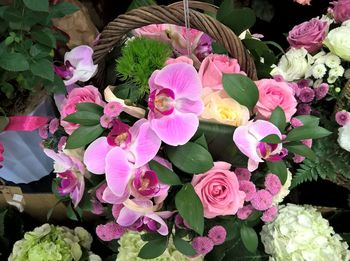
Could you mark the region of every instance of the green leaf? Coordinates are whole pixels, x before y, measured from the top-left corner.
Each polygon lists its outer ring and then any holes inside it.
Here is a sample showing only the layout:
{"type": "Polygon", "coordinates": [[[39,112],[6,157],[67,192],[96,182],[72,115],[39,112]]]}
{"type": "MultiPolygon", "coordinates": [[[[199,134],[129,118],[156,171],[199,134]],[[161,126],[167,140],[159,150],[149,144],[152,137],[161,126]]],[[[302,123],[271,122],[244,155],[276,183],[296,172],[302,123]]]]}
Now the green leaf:
{"type": "Polygon", "coordinates": [[[5,116],[0,116],[0,131],[3,131],[5,129],[9,122],[9,118],[5,116]]]}
{"type": "Polygon", "coordinates": [[[208,145],[204,134],[203,134],[198,138],[194,141],[194,142],[200,145],[205,149],[208,150],[208,145]]]}
{"type": "Polygon", "coordinates": [[[155,240],[150,241],[143,246],[139,253],[138,257],[145,259],[152,259],[157,257],[163,254],[167,247],[168,241],[166,237],[163,237],[163,238],[155,240]]]}
{"type": "Polygon", "coordinates": [[[256,232],[253,228],[243,225],[240,230],[240,233],[242,241],[247,250],[252,253],[255,253],[257,249],[259,241],[258,242],[258,237],[256,232]]]}
{"type": "Polygon", "coordinates": [[[279,137],[275,134],[272,134],[267,136],[260,141],[273,144],[278,144],[282,142],[279,137]]]}
{"type": "Polygon", "coordinates": [[[104,129],[100,125],[96,125],[94,126],[82,126],[77,129],[72,133],[67,140],[67,142],[65,148],[68,149],[73,149],[82,147],[88,144],[96,139],[103,133],[104,129]]]}
{"type": "Polygon", "coordinates": [[[36,59],[44,58],[49,56],[51,51],[51,48],[45,46],[40,44],[35,44],[31,46],[30,51],[30,55],[33,57],[38,58],[36,59]]]}
{"type": "Polygon", "coordinates": [[[32,31],[31,34],[32,38],[36,41],[42,44],[51,48],[56,48],[56,40],[53,34],[48,28],[45,28],[41,30],[32,31]]]}
{"type": "Polygon", "coordinates": [[[34,75],[35,75],[48,80],[52,82],[54,81],[54,72],[52,66],[52,62],[46,59],[40,59],[42,60],[35,61],[30,65],[30,69],[33,74],[34,75]]]}
{"type": "Polygon", "coordinates": [[[66,2],[62,2],[58,4],[52,6],[50,12],[52,18],[59,18],[64,16],[69,15],[79,10],[79,7],[78,7],[73,4],[66,2]]]}
{"type": "Polygon", "coordinates": [[[78,207],[84,211],[86,211],[91,212],[92,208],[92,206],[91,195],[87,192],[85,192],[80,202],[79,203],[78,207]]]}
{"type": "Polygon", "coordinates": [[[196,251],[195,251],[190,243],[184,240],[179,237],[176,236],[172,239],[174,240],[174,244],[177,250],[183,254],[187,256],[194,256],[196,255],[196,251]]]}
{"type": "Polygon", "coordinates": [[[4,52],[0,57],[0,67],[8,71],[17,71],[15,72],[21,71],[25,71],[29,69],[29,64],[24,55],[20,53],[8,53],[4,52]]]}
{"type": "Polygon", "coordinates": [[[149,161],[149,167],[154,171],[155,171],[160,181],[166,184],[173,185],[181,185],[182,183],[178,176],[173,171],[154,160],[153,159],[150,163],[149,161]]]}
{"type": "Polygon", "coordinates": [[[65,121],[83,125],[84,126],[92,126],[100,124],[100,115],[91,112],[85,111],[78,111],[69,115],[63,119],[65,121]]]}
{"type": "Polygon", "coordinates": [[[49,221],[55,209],[60,203],[66,201],[63,199],[61,199],[57,201],[53,207],[48,210],[47,214],[46,218],[47,216],[47,221],[49,221]]]}
{"type": "MultiPolygon", "coordinates": [[[[14,93],[15,89],[13,85],[7,82],[3,82],[0,86],[1,91],[5,94],[7,98],[12,98],[12,97],[14,93]]],[[[0,131],[1,129],[1,123],[0,125],[0,131]]]]}
{"type": "Polygon", "coordinates": [[[214,53],[219,54],[225,54],[229,53],[227,51],[220,43],[216,42],[212,42],[212,48],[214,53]]]}
{"type": "Polygon", "coordinates": [[[68,203],[67,210],[67,217],[72,220],[77,221],[79,221],[79,218],[77,214],[73,208],[71,202],[69,205],[68,203]]]}
{"type": "Polygon", "coordinates": [[[9,22],[21,22],[23,18],[22,15],[22,13],[18,9],[11,7],[4,9],[3,17],[4,19],[5,20],[9,22]]]}
{"type": "Polygon", "coordinates": [[[201,145],[191,142],[189,142],[184,145],[175,147],[169,146],[166,147],[166,152],[169,159],[176,167],[183,171],[187,173],[194,174],[203,173],[207,171],[213,167],[213,160],[211,154],[205,149],[201,145]]]}
{"type": "Polygon", "coordinates": [[[304,126],[317,126],[319,125],[319,121],[320,119],[318,117],[310,115],[302,115],[294,117],[298,119],[303,123],[304,126]]]}
{"type": "Polygon", "coordinates": [[[299,155],[303,156],[312,160],[316,160],[316,155],[313,151],[313,150],[308,147],[307,146],[303,144],[295,145],[290,145],[286,144],[284,147],[288,149],[288,151],[299,155]]]}
{"type": "Polygon", "coordinates": [[[28,8],[34,11],[44,12],[48,12],[49,10],[49,1],[47,0],[23,0],[23,2],[26,6],[28,8]]]}
{"type": "Polygon", "coordinates": [[[63,82],[63,81],[58,75],[54,74],[54,80],[53,82],[47,81],[44,85],[45,88],[51,93],[51,92],[58,93],[64,93],[66,92],[66,88],[63,82]]]}
{"type": "Polygon", "coordinates": [[[327,136],[331,134],[332,133],[324,128],[318,126],[314,126],[306,125],[307,126],[303,126],[296,128],[293,129],[289,132],[285,141],[298,141],[308,139],[316,139],[321,138],[327,136]]]}
{"type": "Polygon", "coordinates": [[[246,106],[250,109],[253,109],[257,102],[259,98],[259,92],[255,83],[251,79],[246,76],[239,74],[224,74],[222,79],[224,88],[228,95],[232,97],[235,100],[242,105],[246,106]]]}
{"type": "Polygon", "coordinates": [[[145,6],[155,5],[157,4],[155,0],[132,0],[132,1],[127,10],[127,11],[131,11],[130,10],[145,6]]]}
{"type": "Polygon", "coordinates": [[[278,176],[282,184],[283,184],[286,182],[287,178],[287,168],[285,162],[282,160],[281,160],[274,162],[266,161],[268,168],[272,173],[278,176]]]}
{"type": "Polygon", "coordinates": [[[146,233],[141,235],[141,239],[144,241],[149,241],[158,240],[163,238],[163,236],[158,233],[146,233]]]}
{"type": "Polygon", "coordinates": [[[201,202],[192,185],[190,184],[185,184],[180,191],[176,194],[175,199],[176,208],[177,208],[180,214],[188,223],[191,228],[199,234],[202,235],[204,230],[204,216],[203,207],[201,202]]]}
{"type": "Polygon", "coordinates": [[[272,123],[283,133],[285,132],[286,124],[286,119],[285,114],[282,108],[278,106],[275,109],[272,113],[269,121],[272,123]]]}
{"type": "Polygon", "coordinates": [[[94,103],[91,103],[87,102],[85,103],[78,103],[77,106],[76,105],[78,111],[84,111],[93,113],[97,114],[101,116],[103,115],[103,107],[94,103]]]}
{"type": "Polygon", "coordinates": [[[219,10],[218,10],[216,18],[221,22],[229,27],[234,31],[236,35],[240,35],[241,33],[247,29],[248,29],[254,25],[256,21],[256,18],[253,10],[249,8],[239,8],[241,9],[234,8],[233,1],[231,0],[224,0],[220,6],[219,10]]]}

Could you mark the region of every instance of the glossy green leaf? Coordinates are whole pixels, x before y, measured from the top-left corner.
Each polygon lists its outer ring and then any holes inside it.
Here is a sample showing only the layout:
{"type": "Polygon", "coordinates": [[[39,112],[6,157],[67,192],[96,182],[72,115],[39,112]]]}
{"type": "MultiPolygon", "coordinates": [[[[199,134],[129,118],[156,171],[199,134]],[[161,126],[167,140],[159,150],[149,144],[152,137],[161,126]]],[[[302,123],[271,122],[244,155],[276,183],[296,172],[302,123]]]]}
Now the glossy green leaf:
{"type": "Polygon", "coordinates": [[[76,5],[66,2],[62,2],[52,6],[50,12],[52,18],[57,18],[72,14],[73,13],[79,10],[79,6],[78,8],[76,5]]]}
{"type": "Polygon", "coordinates": [[[194,256],[196,255],[196,251],[195,251],[190,243],[186,241],[179,237],[175,236],[173,239],[174,243],[175,246],[178,251],[187,256],[194,256]]]}
{"type": "Polygon", "coordinates": [[[273,111],[269,120],[272,123],[283,133],[285,132],[286,124],[286,119],[285,114],[282,108],[278,106],[279,107],[276,107],[274,111],[273,111]]]}
{"type": "Polygon", "coordinates": [[[34,11],[47,12],[48,12],[49,4],[49,0],[23,0],[23,2],[26,6],[28,8],[34,11]]]}
{"type": "Polygon", "coordinates": [[[287,141],[299,141],[307,139],[316,139],[328,136],[332,133],[324,128],[317,126],[307,125],[292,129],[288,134],[286,139],[284,140],[287,141]]]}
{"type": "Polygon", "coordinates": [[[163,238],[155,240],[150,241],[143,246],[139,253],[138,257],[145,259],[152,259],[157,257],[163,254],[167,247],[168,241],[166,237],[163,237],[163,238]]]}
{"type": "Polygon", "coordinates": [[[103,107],[94,103],[90,103],[86,102],[87,103],[78,103],[76,106],[78,111],[84,111],[93,113],[97,114],[101,116],[103,115],[103,107]]]}
{"type": "Polygon", "coordinates": [[[67,213],[67,217],[72,220],[77,221],[79,221],[79,217],[75,210],[73,208],[71,203],[69,204],[68,204],[66,212],[67,213]]]}
{"type": "Polygon", "coordinates": [[[194,174],[203,173],[207,171],[213,167],[213,160],[211,154],[204,148],[200,145],[192,142],[189,142],[184,145],[175,147],[169,146],[166,147],[166,152],[169,159],[176,167],[183,171],[187,173],[194,174]]]}
{"type": "Polygon", "coordinates": [[[154,171],[155,171],[160,181],[166,184],[173,185],[181,185],[182,183],[178,176],[173,171],[154,160],[153,159],[150,163],[149,161],[149,167],[154,171]]]}
{"type": "Polygon", "coordinates": [[[30,65],[30,69],[33,74],[34,75],[35,75],[48,80],[52,82],[54,81],[54,72],[52,66],[52,62],[46,59],[41,59],[37,61],[35,61],[30,65]]]}
{"type": "Polygon", "coordinates": [[[69,122],[80,124],[86,126],[92,126],[100,124],[100,115],[91,112],[85,111],[78,111],[76,112],[71,114],[64,118],[63,120],[69,122]]]}
{"type": "Polygon", "coordinates": [[[65,148],[68,149],[73,149],[82,147],[90,143],[96,139],[103,133],[104,129],[100,125],[96,125],[94,126],[82,126],[77,129],[72,133],[67,140],[67,142],[65,148]]]}
{"type": "Polygon", "coordinates": [[[286,144],[284,147],[290,152],[303,156],[312,160],[316,160],[316,155],[313,150],[308,147],[307,146],[303,144],[295,145],[290,145],[286,144]]]}
{"type": "Polygon", "coordinates": [[[266,161],[266,163],[270,172],[278,176],[282,184],[283,184],[286,182],[287,178],[287,168],[285,162],[282,160],[281,160],[274,162],[266,161]]]}
{"type": "Polygon", "coordinates": [[[275,134],[272,134],[267,136],[260,141],[273,144],[278,144],[282,142],[280,138],[275,134]]]}
{"type": "Polygon", "coordinates": [[[319,121],[320,119],[318,117],[310,115],[298,115],[300,116],[296,116],[295,118],[300,120],[303,124],[305,126],[317,126],[319,125],[319,121]]]}
{"type": "Polygon", "coordinates": [[[141,235],[141,239],[144,241],[151,241],[161,239],[164,237],[158,233],[146,233],[141,235]]]}
{"type": "Polygon", "coordinates": [[[52,32],[47,28],[45,28],[41,30],[36,30],[31,32],[31,35],[34,40],[42,44],[51,48],[55,48],[56,46],[56,40],[52,32]]]}
{"type": "Polygon", "coordinates": [[[0,57],[0,67],[8,71],[12,71],[16,72],[21,71],[25,71],[29,69],[29,64],[24,55],[20,53],[10,53],[4,52],[0,57]]]}
{"type": "Polygon", "coordinates": [[[234,99],[239,103],[249,108],[249,109],[253,109],[257,102],[259,98],[259,92],[255,83],[251,79],[246,76],[239,74],[224,74],[222,79],[224,88],[228,95],[234,99]]]}
{"type": "Polygon", "coordinates": [[[191,184],[185,184],[180,191],[176,194],[175,198],[175,202],[177,210],[178,210],[180,215],[186,220],[191,228],[199,234],[202,235],[204,230],[204,217],[203,206],[199,198],[191,184]]]}
{"type": "Polygon", "coordinates": [[[205,149],[208,150],[208,145],[204,134],[203,134],[198,138],[194,141],[194,142],[200,145],[205,149]]]}
{"type": "Polygon", "coordinates": [[[242,241],[247,250],[252,253],[255,253],[257,249],[259,241],[258,242],[258,237],[256,232],[253,228],[243,225],[242,226],[240,230],[240,233],[242,241]]]}

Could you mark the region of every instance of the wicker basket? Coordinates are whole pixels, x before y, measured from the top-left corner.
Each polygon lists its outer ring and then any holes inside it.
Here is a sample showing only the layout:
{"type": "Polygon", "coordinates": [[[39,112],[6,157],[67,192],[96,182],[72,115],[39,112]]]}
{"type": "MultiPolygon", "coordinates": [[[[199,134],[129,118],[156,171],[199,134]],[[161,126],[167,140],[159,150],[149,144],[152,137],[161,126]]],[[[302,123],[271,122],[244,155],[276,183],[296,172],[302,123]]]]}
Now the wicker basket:
{"type": "MultiPolygon", "coordinates": [[[[151,24],[171,24],[184,26],[185,23],[182,2],[178,2],[168,6],[162,6],[154,5],[131,10],[125,14],[119,16],[105,27],[101,34],[100,39],[94,50],[94,54],[93,58],[95,63],[99,65],[99,70],[95,79],[99,86],[104,85],[104,70],[105,66],[104,61],[108,53],[124,39],[127,33],[134,29],[151,24]]],[[[223,46],[229,53],[232,57],[237,59],[240,65],[242,70],[246,72],[251,79],[256,80],[257,78],[256,68],[253,59],[243,45],[240,39],[236,36],[232,30],[221,23],[217,20],[207,15],[193,9],[215,12],[217,7],[209,4],[190,0],[189,5],[191,9],[189,13],[190,26],[206,33],[223,46]]]]}

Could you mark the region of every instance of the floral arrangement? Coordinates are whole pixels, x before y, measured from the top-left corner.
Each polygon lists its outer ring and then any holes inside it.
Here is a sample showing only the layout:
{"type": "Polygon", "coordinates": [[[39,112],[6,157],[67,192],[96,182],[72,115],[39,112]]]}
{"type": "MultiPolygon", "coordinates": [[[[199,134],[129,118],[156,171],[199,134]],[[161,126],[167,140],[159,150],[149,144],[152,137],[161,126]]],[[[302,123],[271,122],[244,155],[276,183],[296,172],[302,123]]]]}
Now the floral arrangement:
{"type": "Polygon", "coordinates": [[[35,261],[46,260],[56,261],[60,260],[64,261],[81,260],[101,261],[101,258],[90,251],[91,244],[93,240],[90,234],[82,227],[77,227],[73,230],[66,227],[61,227],[48,224],[44,224],[30,232],[25,232],[24,239],[17,241],[14,245],[13,250],[8,260],[18,261],[23,260],[35,261]]]}
{"type": "MultiPolygon", "coordinates": [[[[224,54],[215,53],[214,43],[208,35],[193,29],[187,31],[184,27],[165,25],[150,25],[133,31],[133,37],[126,41],[114,68],[120,81],[118,86],[108,86],[102,95],[94,85],[84,85],[96,72],[97,68],[92,59],[92,49],[86,46],[79,46],[66,53],[63,66],[54,70],[63,78],[67,88],[67,94],[60,103],[61,119],[45,129],[47,137],[43,143],[45,153],[55,160],[55,171],[57,175],[53,185],[56,196],[68,206],[67,214],[74,219],[80,219],[84,210],[101,216],[104,221],[96,227],[96,234],[103,241],[119,240],[121,244],[120,255],[133,255],[135,247],[139,252],[137,257],[149,259],[166,256],[166,261],[178,255],[201,259],[208,255],[222,255],[241,241],[247,251],[253,253],[257,250],[259,242],[256,228],[260,222],[272,222],[278,214],[278,205],[289,192],[296,157],[312,159],[316,157],[311,148],[312,140],[327,136],[331,133],[320,126],[318,117],[303,115],[296,117],[298,100],[295,96],[295,86],[281,78],[270,79],[262,77],[256,81],[248,78],[236,60],[224,54]],[[192,48],[186,48],[188,42],[192,48]]],[[[247,43],[261,42],[247,33],[247,43]]],[[[254,57],[257,63],[264,63],[255,52],[254,57]]]]}
{"type": "Polygon", "coordinates": [[[276,261],[283,260],[325,260],[350,260],[350,253],[348,244],[342,241],[342,238],[334,232],[333,228],[329,225],[328,221],[322,217],[320,213],[314,208],[310,206],[300,206],[292,204],[288,204],[284,206],[280,206],[278,217],[272,222],[264,225],[261,232],[261,238],[265,248],[265,252],[271,255],[271,259],[276,261]]]}
{"type": "MultiPolygon", "coordinates": [[[[321,18],[317,17],[295,26],[288,34],[287,39],[290,45],[290,49],[281,58],[278,64],[271,72],[276,79],[288,81],[293,88],[298,102],[297,115],[313,115],[321,118],[321,123],[335,134],[319,141],[314,144],[317,160],[305,160],[301,167],[297,172],[296,177],[293,181],[293,187],[307,180],[317,179],[319,177],[332,180],[339,183],[339,174],[342,181],[350,178],[349,173],[350,167],[342,163],[349,158],[350,147],[349,142],[350,138],[349,133],[350,124],[349,117],[350,103],[349,88],[347,84],[349,77],[349,63],[350,59],[348,55],[349,47],[346,40],[349,32],[350,6],[348,1],[340,0],[332,3],[327,15],[323,15],[321,18]],[[338,172],[338,178],[334,174],[338,172]]],[[[295,158],[295,162],[299,163],[303,161],[303,158],[295,158]]],[[[347,187],[346,180],[339,185],[347,187]]]]}

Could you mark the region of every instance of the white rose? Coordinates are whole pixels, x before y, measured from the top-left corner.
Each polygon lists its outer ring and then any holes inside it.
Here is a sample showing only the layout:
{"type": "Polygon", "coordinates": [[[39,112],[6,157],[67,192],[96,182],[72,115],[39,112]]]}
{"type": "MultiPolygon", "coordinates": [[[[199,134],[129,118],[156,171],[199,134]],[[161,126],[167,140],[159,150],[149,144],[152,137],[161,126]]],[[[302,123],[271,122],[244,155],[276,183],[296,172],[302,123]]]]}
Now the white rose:
{"type": "Polygon", "coordinates": [[[345,150],[349,151],[350,153],[350,123],[349,121],[346,125],[338,129],[338,142],[340,146],[341,147],[345,150]]]}
{"type": "Polygon", "coordinates": [[[338,56],[331,53],[330,53],[328,54],[327,54],[325,58],[325,62],[326,66],[328,66],[330,68],[334,68],[339,66],[341,62],[341,60],[338,56]]]}
{"type": "Polygon", "coordinates": [[[343,25],[330,31],[327,36],[323,43],[327,46],[332,53],[347,61],[350,61],[350,26],[344,25],[344,22],[343,25]]]}
{"type": "Polygon", "coordinates": [[[312,72],[312,76],[317,79],[321,79],[325,75],[327,70],[324,64],[317,64],[313,66],[311,70],[312,72]]]}
{"type": "Polygon", "coordinates": [[[309,62],[307,58],[307,56],[308,52],[303,48],[298,49],[292,48],[286,53],[286,54],[282,56],[277,66],[272,70],[271,75],[277,75],[279,74],[283,76],[286,81],[291,81],[298,80],[304,78],[305,74],[309,67],[309,62]]]}
{"type": "Polygon", "coordinates": [[[329,77],[330,76],[340,77],[343,76],[344,72],[344,68],[341,66],[337,66],[337,67],[330,69],[329,73],[329,77]]]}

